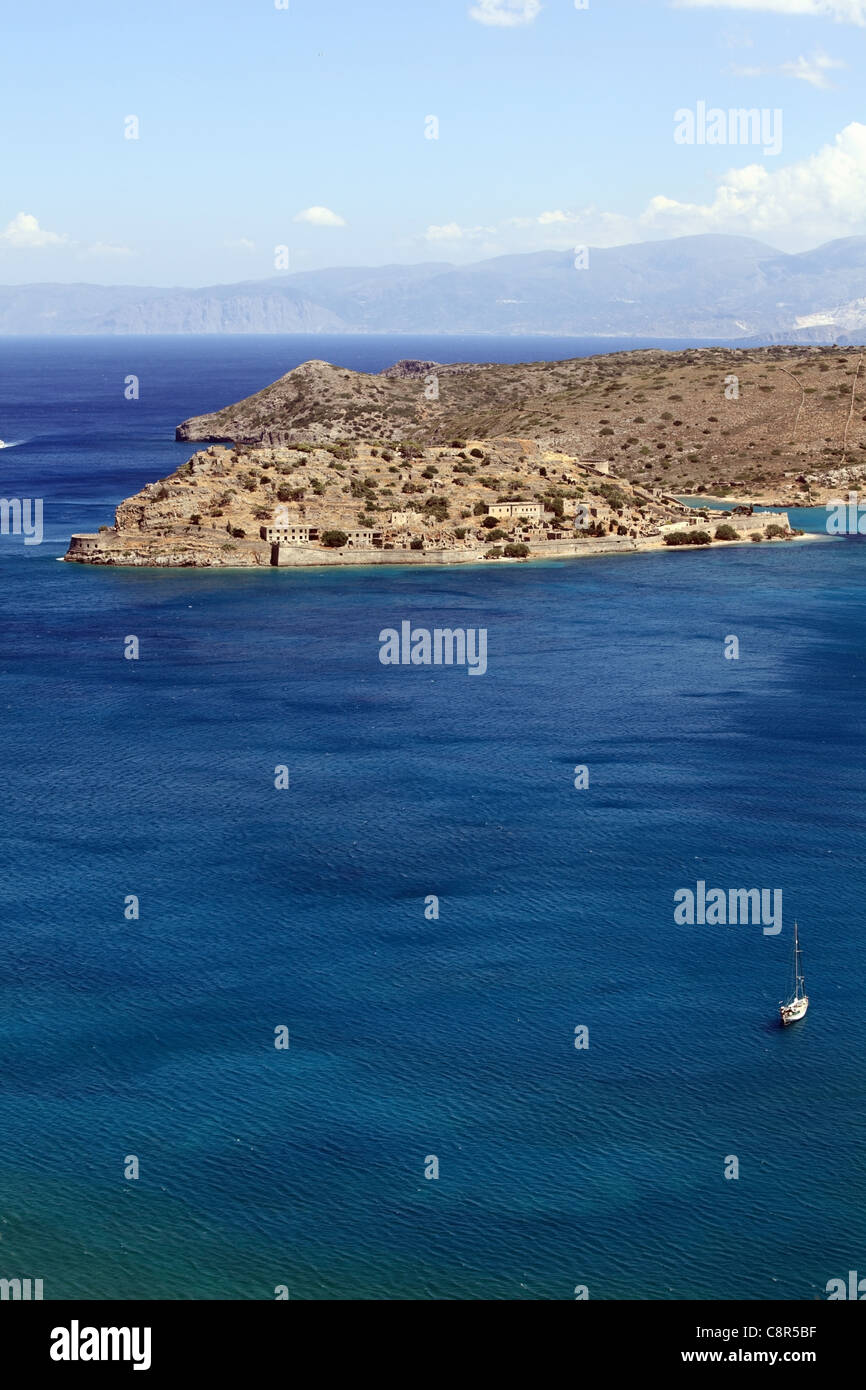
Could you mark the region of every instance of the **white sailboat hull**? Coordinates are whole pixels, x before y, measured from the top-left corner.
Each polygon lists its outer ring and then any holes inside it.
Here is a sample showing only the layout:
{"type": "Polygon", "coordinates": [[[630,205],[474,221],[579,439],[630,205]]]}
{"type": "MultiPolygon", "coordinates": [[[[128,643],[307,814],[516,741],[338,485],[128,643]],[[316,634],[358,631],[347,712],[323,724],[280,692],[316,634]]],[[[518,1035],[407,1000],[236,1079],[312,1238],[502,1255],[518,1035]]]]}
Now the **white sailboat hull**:
{"type": "Polygon", "coordinates": [[[787,1004],[780,1005],[780,1015],[782,1026],[787,1026],[803,1018],[807,1012],[809,1001],[806,995],[787,1004]]]}

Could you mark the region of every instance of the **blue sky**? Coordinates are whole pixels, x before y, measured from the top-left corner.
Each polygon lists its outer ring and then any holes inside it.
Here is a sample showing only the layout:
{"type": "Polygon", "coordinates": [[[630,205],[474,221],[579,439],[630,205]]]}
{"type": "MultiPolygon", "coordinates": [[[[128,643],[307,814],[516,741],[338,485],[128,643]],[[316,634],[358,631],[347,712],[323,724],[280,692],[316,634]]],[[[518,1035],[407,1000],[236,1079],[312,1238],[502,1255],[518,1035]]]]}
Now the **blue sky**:
{"type": "Polygon", "coordinates": [[[464,262],[512,252],[622,243],[707,231],[749,234],[789,251],[866,231],[866,110],[863,106],[866,0],[590,0],[585,10],[569,0],[291,0],[283,10],[272,0],[83,0],[25,5],[2,0],[0,282],[57,281],[198,285],[274,276],[276,246],[289,247],[289,269],[433,260],[464,262]],[[781,112],[782,150],[766,156],[761,145],[675,142],[675,112],[696,110],[755,108],[781,112]],[[139,139],[123,138],[128,116],[138,117],[139,139]],[[424,138],[430,115],[438,119],[438,139],[424,138]]]}

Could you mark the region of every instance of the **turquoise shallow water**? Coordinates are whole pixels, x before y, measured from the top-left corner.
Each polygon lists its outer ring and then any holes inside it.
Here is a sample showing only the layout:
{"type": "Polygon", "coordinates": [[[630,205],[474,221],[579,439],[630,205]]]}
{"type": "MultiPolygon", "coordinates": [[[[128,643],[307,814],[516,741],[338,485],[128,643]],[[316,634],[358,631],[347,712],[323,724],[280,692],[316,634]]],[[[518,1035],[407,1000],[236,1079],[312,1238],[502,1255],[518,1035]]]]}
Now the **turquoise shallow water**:
{"type": "MultiPolygon", "coordinates": [[[[101,571],[56,564],[68,531],[109,519],[113,503],[184,456],[169,427],[286,369],[269,344],[145,345],[155,391],[132,426],[112,393],[133,349],[121,343],[3,349],[3,437],[30,440],[2,459],[5,493],[45,494],[49,541],[28,549],[2,538],[3,870],[0,891],[0,1276],[43,1277],[46,1297],[269,1298],[281,1283],[296,1297],[569,1298],[579,1282],[596,1298],[811,1298],[864,1261],[863,824],[866,546],[857,540],[471,569],[237,574],[101,571]],[[488,674],[380,666],[377,633],[406,618],[421,626],[486,626],[488,674]],[[700,878],[714,886],[783,888],[785,930],[675,925],[672,894],[700,878]],[[803,939],[811,1012],[795,1029],[774,1027],[796,914],[803,939]],[[123,921],[125,894],[141,896],[141,920],[123,921]],[[123,637],[140,636],[141,660],[122,660],[123,637]],[[275,764],[290,766],[290,790],[273,789],[275,764]],[[727,634],[740,637],[740,661],[722,659],[727,634]],[[125,1155],[139,1156],[140,1180],[123,1180],[125,1155]],[[272,1047],[277,1024],[292,1030],[287,1053],[272,1047]],[[590,766],[590,788],[574,790],[575,764],[590,766]],[[439,921],[424,919],[425,895],[439,895],[439,921]],[[740,1179],[723,1179],[726,1155],[739,1157],[740,1179]],[[577,1024],[589,1026],[590,1048],[574,1050],[577,1024]],[[425,1158],[437,1155],[440,1179],[424,1180],[425,1158]]],[[[422,354],[402,341],[390,357],[422,354]]]]}

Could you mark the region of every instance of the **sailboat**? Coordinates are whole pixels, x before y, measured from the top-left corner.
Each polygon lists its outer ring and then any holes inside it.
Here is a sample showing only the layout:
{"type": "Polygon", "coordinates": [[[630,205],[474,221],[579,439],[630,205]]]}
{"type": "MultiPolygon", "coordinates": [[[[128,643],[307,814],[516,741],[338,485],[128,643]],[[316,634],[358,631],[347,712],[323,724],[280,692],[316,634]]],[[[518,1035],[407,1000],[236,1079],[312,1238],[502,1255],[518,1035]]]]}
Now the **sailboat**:
{"type": "Polygon", "coordinates": [[[786,1026],[803,1018],[807,1012],[809,1001],[805,992],[804,979],[801,962],[802,953],[799,946],[798,933],[798,926],[795,921],[794,928],[794,957],[793,961],[794,985],[793,994],[785,1001],[780,1003],[780,1017],[782,1026],[786,1026]]]}

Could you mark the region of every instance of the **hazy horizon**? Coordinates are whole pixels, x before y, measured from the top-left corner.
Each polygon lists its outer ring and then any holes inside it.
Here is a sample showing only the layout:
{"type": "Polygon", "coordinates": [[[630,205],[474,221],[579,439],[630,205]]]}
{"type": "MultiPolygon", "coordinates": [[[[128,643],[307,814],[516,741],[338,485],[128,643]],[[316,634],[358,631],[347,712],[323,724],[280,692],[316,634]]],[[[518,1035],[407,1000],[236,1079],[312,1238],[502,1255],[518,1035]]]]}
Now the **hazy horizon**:
{"type": "MultiPolygon", "coordinates": [[[[343,262],[307,269],[257,276],[247,276],[242,279],[185,283],[175,282],[142,284],[121,280],[102,282],[80,278],[76,280],[40,280],[2,284],[2,288],[30,288],[42,285],[100,285],[104,288],[139,289],[195,290],[237,285],[272,283],[289,280],[294,276],[324,273],[331,271],[369,271],[411,268],[420,269],[438,266],[451,270],[466,270],[487,262],[512,259],[516,256],[548,256],[569,255],[569,249],[549,249],[530,252],[506,252],[465,262],[451,261],[432,256],[425,260],[409,263],[394,261],[372,262],[343,262]]],[[[640,242],[624,242],[602,247],[588,246],[587,251],[612,251],[650,244],[672,244],[685,241],[706,240],[719,237],[734,238],[758,242],[774,255],[787,256],[808,255],[836,242],[866,239],[866,232],[814,244],[797,252],[787,252],[760,237],[736,233],[697,233],[681,236],[649,237],[640,242]]]]}

